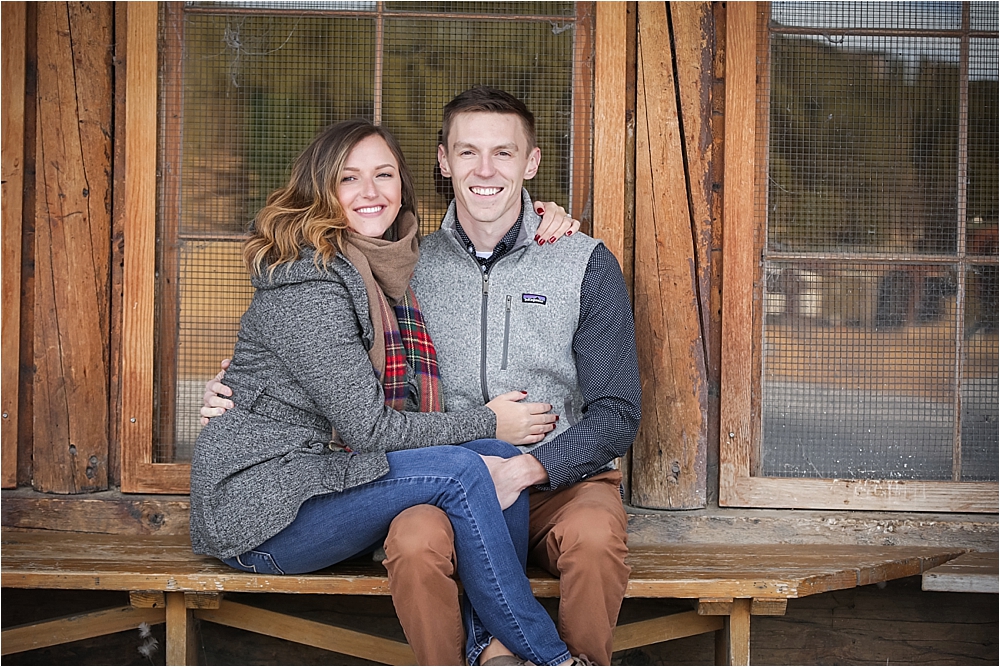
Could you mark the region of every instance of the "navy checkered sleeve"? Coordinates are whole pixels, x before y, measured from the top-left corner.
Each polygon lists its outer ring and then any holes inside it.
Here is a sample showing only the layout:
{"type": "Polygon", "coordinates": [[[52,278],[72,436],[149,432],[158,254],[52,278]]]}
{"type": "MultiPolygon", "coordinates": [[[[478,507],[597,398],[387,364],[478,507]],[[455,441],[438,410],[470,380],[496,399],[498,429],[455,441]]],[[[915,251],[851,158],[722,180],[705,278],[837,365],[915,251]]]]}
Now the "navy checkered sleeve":
{"type": "Polygon", "coordinates": [[[537,487],[546,490],[574,483],[605,468],[610,461],[625,454],[638,432],[640,418],[641,394],[633,317],[628,293],[620,266],[611,252],[603,244],[597,246],[591,256],[582,282],[580,319],[573,343],[579,382],[584,401],[582,419],[554,439],[539,446],[531,452],[542,464],[549,476],[549,484],[537,487]]]}

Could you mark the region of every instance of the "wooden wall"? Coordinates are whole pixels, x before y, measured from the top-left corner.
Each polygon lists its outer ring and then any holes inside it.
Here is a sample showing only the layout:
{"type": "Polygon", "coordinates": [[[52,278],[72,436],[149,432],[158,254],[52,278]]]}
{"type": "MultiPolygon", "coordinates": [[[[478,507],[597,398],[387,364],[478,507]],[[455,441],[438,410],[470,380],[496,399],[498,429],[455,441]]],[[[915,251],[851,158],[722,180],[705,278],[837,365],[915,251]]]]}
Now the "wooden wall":
{"type": "Polygon", "coordinates": [[[37,491],[68,494],[104,490],[115,480],[109,476],[110,444],[109,396],[111,343],[112,186],[114,11],[113,3],[4,3],[4,343],[4,412],[9,414],[8,397],[16,397],[15,419],[4,419],[4,443],[17,442],[17,463],[15,469],[9,445],[4,446],[4,486],[30,485],[37,491]],[[18,154],[8,158],[8,137],[21,139],[20,168],[14,166],[18,154]],[[25,74],[8,87],[8,66],[25,74]],[[17,110],[16,91],[21,91],[22,114],[11,114],[8,127],[8,110],[17,110]],[[20,243],[20,259],[15,267],[7,263],[16,261],[15,247],[20,243]],[[22,181],[7,183],[8,169],[22,181]],[[17,292],[7,286],[16,277],[20,288],[17,292]],[[7,330],[16,323],[18,336],[7,330]]]}
{"type": "MultiPolygon", "coordinates": [[[[91,492],[119,485],[119,371],[131,361],[121,356],[123,232],[127,208],[124,168],[127,63],[119,58],[127,31],[126,3],[49,3],[4,3],[4,432],[4,440],[18,445],[4,447],[4,487],[31,485],[38,492],[69,494],[91,492]]],[[[595,229],[621,261],[634,292],[644,387],[644,423],[631,458],[632,503],[651,508],[695,508],[706,504],[711,415],[712,342],[719,336],[713,301],[719,290],[713,255],[717,250],[718,132],[713,131],[713,101],[717,78],[715,32],[720,7],[707,3],[599,3],[596,14],[595,149],[605,167],[595,177],[595,229]]]]}

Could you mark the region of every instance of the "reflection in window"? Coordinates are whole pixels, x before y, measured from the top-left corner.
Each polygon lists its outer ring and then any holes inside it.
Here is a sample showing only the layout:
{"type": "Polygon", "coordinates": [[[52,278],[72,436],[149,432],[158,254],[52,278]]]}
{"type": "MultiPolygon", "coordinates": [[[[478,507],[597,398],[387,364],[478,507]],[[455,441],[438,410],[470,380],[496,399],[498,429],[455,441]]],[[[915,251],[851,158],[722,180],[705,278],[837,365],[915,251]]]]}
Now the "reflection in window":
{"type": "Polygon", "coordinates": [[[767,104],[758,136],[768,163],[758,208],[766,223],[761,282],[763,302],[760,473],[767,476],[968,480],[997,480],[998,412],[997,276],[998,148],[997,5],[989,3],[774,3],[762,42],[767,104]]]}

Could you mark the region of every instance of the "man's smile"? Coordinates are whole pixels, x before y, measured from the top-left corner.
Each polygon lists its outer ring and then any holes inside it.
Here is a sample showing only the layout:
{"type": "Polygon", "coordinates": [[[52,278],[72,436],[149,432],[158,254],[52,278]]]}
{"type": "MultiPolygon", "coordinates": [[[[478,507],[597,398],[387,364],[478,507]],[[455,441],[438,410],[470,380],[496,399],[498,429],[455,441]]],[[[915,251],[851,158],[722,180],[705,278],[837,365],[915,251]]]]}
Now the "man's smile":
{"type": "Polygon", "coordinates": [[[470,191],[474,194],[480,196],[493,196],[500,193],[504,188],[500,187],[491,187],[475,186],[471,186],[470,191]]]}

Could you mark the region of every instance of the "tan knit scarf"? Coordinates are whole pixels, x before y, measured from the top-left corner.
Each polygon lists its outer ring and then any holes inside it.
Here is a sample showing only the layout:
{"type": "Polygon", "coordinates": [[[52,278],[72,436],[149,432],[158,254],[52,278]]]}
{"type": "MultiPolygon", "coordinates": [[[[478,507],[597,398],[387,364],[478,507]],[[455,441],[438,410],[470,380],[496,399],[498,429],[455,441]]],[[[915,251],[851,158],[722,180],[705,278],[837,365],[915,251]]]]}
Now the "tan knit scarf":
{"type": "MultiPolygon", "coordinates": [[[[370,318],[374,329],[374,343],[369,352],[370,360],[380,379],[385,376],[386,354],[384,334],[387,326],[398,330],[397,322],[383,323],[382,309],[378,306],[381,300],[388,299],[391,306],[399,303],[405,294],[419,256],[418,223],[416,216],[411,212],[401,212],[393,225],[396,241],[367,237],[348,230],[345,237],[344,254],[360,273],[364,281],[368,297],[370,318]]],[[[393,317],[392,308],[388,308],[389,317],[393,317]]]]}

